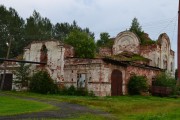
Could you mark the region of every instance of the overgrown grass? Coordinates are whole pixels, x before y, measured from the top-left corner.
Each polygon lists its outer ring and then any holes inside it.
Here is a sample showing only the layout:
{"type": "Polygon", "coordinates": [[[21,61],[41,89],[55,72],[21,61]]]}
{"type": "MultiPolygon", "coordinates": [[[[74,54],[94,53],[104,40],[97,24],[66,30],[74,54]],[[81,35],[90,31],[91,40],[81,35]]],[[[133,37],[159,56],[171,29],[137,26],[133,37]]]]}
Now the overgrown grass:
{"type": "Polygon", "coordinates": [[[71,117],[73,118],[63,119],[64,120],[108,120],[108,119],[102,116],[98,115],[99,116],[95,115],[97,116],[90,114],[84,114],[79,117],[75,118],[71,117]]]}
{"type": "Polygon", "coordinates": [[[15,115],[25,113],[37,112],[45,110],[53,109],[54,107],[50,105],[44,103],[28,100],[23,100],[18,98],[5,96],[0,96],[0,116],[11,115],[15,115]]]}
{"type": "MultiPolygon", "coordinates": [[[[29,96],[44,99],[62,101],[80,104],[88,106],[94,109],[101,109],[107,112],[108,112],[114,116],[118,119],[127,120],[179,120],[180,116],[180,99],[168,98],[164,98],[148,96],[144,97],[145,96],[130,96],[110,97],[86,97],[68,96],[48,95],[43,95],[31,93],[8,93],[10,94],[14,94],[24,96],[29,96]]],[[[82,116],[79,119],[78,117],[77,120],[81,120],[81,118],[82,117],[82,119],[87,116],[82,116]]],[[[105,119],[104,118],[100,117],[101,118],[97,117],[97,120],[101,119],[105,119]]],[[[91,115],[92,118],[95,117],[94,120],[95,120],[96,117],[91,115]]]]}

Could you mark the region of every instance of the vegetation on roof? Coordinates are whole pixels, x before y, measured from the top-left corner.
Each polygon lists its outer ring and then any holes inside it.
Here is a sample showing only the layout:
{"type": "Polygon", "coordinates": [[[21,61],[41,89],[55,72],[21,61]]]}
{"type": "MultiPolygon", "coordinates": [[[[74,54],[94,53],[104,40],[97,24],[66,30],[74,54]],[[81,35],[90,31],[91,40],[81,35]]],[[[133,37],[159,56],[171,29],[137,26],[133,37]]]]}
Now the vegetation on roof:
{"type": "Polygon", "coordinates": [[[125,51],[121,53],[116,55],[106,57],[112,59],[119,61],[131,61],[129,62],[134,61],[142,61],[146,62],[150,60],[138,54],[136,54],[129,52],[125,51]]]}

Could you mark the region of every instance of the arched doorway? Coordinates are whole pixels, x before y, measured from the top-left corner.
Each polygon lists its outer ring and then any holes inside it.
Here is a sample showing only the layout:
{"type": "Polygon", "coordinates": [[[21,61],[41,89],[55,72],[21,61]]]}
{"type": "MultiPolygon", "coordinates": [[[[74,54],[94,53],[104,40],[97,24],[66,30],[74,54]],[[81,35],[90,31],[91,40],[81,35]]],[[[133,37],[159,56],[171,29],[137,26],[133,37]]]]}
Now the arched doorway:
{"type": "Polygon", "coordinates": [[[113,70],[112,74],[111,75],[111,96],[117,96],[122,95],[122,72],[118,70],[113,70]]]}

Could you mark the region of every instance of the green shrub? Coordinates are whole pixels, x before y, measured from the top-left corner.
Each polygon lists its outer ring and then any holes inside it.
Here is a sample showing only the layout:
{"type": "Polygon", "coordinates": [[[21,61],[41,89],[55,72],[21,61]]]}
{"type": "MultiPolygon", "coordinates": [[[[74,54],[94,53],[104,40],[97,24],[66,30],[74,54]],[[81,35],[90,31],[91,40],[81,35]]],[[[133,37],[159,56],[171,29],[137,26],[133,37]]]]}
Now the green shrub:
{"type": "Polygon", "coordinates": [[[81,88],[77,88],[77,90],[76,95],[81,96],[88,96],[89,94],[87,89],[81,88]]]}
{"type": "Polygon", "coordinates": [[[88,90],[84,88],[75,88],[72,84],[69,88],[65,87],[61,88],[59,92],[60,95],[64,95],[77,96],[94,96],[96,95],[92,92],[94,91],[88,92],[88,90]]]}
{"type": "Polygon", "coordinates": [[[147,79],[145,76],[141,76],[133,75],[132,77],[131,75],[128,85],[128,91],[130,95],[138,95],[142,93],[140,92],[146,92],[148,90],[147,79]]]}
{"type": "Polygon", "coordinates": [[[76,89],[72,84],[67,90],[67,95],[74,95],[72,96],[76,95],[77,90],[76,89]]]}
{"type": "Polygon", "coordinates": [[[175,78],[173,78],[169,75],[165,73],[160,73],[162,74],[157,75],[154,82],[153,83],[154,86],[156,86],[169,87],[174,88],[176,84],[176,82],[175,78]]]}
{"type": "Polygon", "coordinates": [[[93,91],[90,91],[88,95],[88,96],[95,97],[95,95],[93,91]]]}
{"type": "Polygon", "coordinates": [[[162,74],[157,75],[155,79],[155,81],[153,81],[152,86],[152,93],[153,95],[164,96],[176,95],[178,92],[178,87],[176,86],[176,82],[175,78],[172,78],[169,74],[165,73],[160,73],[162,74]]]}
{"type": "Polygon", "coordinates": [[[46,94],[50,93],[48,94],[53,94],[58,92],[58,87],[53,81],[49,75],[46,71],[40,71],[36,73],[32,76],[32,78],[31,79],[29,88],[30,92],[40,93],[42,94],[46,94]]]}

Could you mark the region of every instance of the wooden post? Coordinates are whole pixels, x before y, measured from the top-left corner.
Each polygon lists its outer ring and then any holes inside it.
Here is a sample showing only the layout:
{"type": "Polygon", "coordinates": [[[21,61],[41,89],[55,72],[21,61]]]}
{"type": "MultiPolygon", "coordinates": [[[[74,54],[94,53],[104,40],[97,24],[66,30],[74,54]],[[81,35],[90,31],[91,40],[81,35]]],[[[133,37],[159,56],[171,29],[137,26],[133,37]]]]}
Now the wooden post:
{"type": "MultiPolygon", "coordinates": [[[[4,72],[1,83],[0,90],[3,90],[4,83],[6,74],[7,65],[7,61],[4,61],[4,72]]],[[[6,57],[7,60],[9,57],[10,50],[11,46],[12,38],[10,35],[10,41],[8,47],[8,49],[6,57]]]]}

